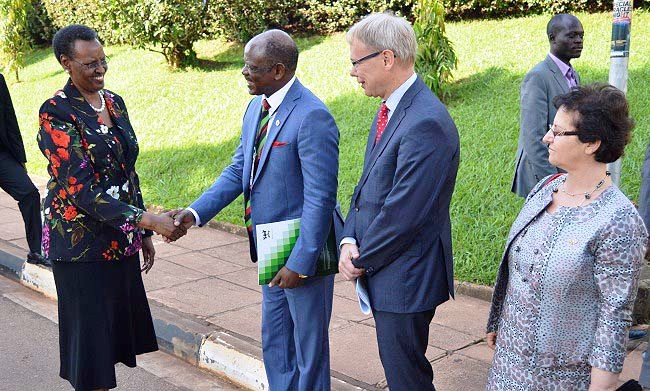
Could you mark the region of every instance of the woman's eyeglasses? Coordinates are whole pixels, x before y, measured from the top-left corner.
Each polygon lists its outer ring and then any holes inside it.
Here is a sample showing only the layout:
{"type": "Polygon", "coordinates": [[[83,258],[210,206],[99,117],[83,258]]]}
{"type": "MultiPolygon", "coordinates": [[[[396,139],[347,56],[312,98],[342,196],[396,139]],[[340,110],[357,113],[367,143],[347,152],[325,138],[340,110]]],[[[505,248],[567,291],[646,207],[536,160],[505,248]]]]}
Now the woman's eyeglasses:
{"type": "Polygon", "coordinates": [[[73,59],[70,60],[81,65],[81,67],[85,70],[90,70],[94,71],[99,67],[101,66],[102,68],[107,69],[108,65],[108,57],[106,57],[102,59],[101,60],[89,63],[82,63],[73,59]]]}
{"type": "Polygon", "coordinates": [[[549,125],[549,131],[552,132],[554,138],[560,136],[568,136],[579,135],[580,132],[574,131],[568,131],[554,124],[550,124],[552,125],[549,125]]]}

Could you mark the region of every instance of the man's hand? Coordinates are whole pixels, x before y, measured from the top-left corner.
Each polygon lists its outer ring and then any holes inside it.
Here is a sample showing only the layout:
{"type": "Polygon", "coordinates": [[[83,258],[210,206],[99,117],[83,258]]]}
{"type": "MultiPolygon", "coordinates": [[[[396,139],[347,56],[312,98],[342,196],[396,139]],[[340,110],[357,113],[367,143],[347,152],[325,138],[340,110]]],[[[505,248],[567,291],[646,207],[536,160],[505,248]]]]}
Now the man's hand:
{"type": "Polygon", "coordinates": [[[276,275],[268,285],[271,288],[277,286],[282,289],[292,289],[298,287],[302,285],[305,279],[300,278],[298,273],[291,270],[285,266],[280,269],[276,275]]]}
{"type": "Polygon", "coordinates": [[[153,230],[165,237],[165,241],[174,241],[185,235],[187,232],[187,228],[183,225],[179,226],[175,224],[175,219],[171,216],[175,216],[179,213],[180,209],[176,209],[161,214],[157,216],[155,225],[153,230]]]}
{"type": "Polygon", "coordinates": [[[143,264],[140,270],[147,274],[149,270],[153,267],[155,254],[155,250],[151,236],[142,239],[142,246],[143,264]]]}
{"type": "Polygon", "coordinates": [[[174,217],[174,225],[183,227],[187,230],[197,223],[196,222],[194,215],[190,210],[186,209],[177,209],[173,215],[172,213],[172,217],[174,217]]]}
{"type": "Polygon", "coordinates": [[[361,268],[356,268],[352,263],[352,259],[357,259],[359,256],[359,251],[358,247],[354,244],[346,243],[341,247],[341,251],[339,263],[339,271],[341,275],[345,280],[352,281],[363,275],[365,273],[365,269],[361,268]]]}
{"type": "Polygon", "coordinates": [[[164,215],[170,216],[173,219],[173,223],[177,230],[180,235],[176,238],[169,237],[165,236],[163,240],[167,243],[172,242],[185,235],[187,231],[194,223],[194,217],[192,213],[184,209],[178,208],[164,213],[164,215]],[[185,216],[185,212],[191,216],[189,217],[185,216]],[[182,221],[187,219],[187,222],[182,221]]]}

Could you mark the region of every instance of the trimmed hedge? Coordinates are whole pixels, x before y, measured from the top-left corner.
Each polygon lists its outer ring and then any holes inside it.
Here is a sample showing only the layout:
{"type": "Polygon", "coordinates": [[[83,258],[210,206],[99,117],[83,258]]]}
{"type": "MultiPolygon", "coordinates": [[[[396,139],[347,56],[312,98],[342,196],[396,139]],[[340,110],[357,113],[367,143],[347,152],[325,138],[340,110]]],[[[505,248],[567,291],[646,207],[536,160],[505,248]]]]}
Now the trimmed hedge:
{"type": "MultiPolygon", "coordinates": [[[[520,16],[545,13],[553,14],[562,13],[611,11],[613,6],[612,0],[495,0],[445,0],[447,19],[452,20],[487,18],[499,18],[520,16]]],[[[636,0],[634,6],[648,6],[648,1],[640,0],[636,0]]]]}
{"type": "MultiPolygon", "coordinates": [[[[162,9],[166,4],[173,3],[177,14],[191,15],[189,26],[199,27],[203,30],[190,35],[194,36],[201,35],[211,38],[220,36],[230,40],[245,42],[256,34],[269,28],[281,28],[293,33],[327,33],[344,30],[368,13],[390,10],[414,22],[413,10],[416,0],[203,0],[138,2],[137,0],[62,0],[33,0],[34,8],[40,12],[34,18],[32,37],[35,42],[49,41],[54,30],[72,23],[82,23],[94,28],[106,43],[133,43],[130,31],[135,23],[145,24],[149,21],[132,17],[128,12],[142,3],[160,3],[162,9]],[[207,13],[200,22],[196,21],[196,9],[202,7],[207,2],[207,13]],[[43,14],[42,9],[47,9],[47,15],[43,14]]],[[[489,18],[500,18],[545,13],[611,11],[612,0],[444,0],[446,20],[489,18]]],[[[158,26],[159,31],[175,31],[178,37],[178,17],[159,20],[164,25],[158,26]]],[[[635,0],[635,7],[649,8],[650,0],[635,0]]]]}

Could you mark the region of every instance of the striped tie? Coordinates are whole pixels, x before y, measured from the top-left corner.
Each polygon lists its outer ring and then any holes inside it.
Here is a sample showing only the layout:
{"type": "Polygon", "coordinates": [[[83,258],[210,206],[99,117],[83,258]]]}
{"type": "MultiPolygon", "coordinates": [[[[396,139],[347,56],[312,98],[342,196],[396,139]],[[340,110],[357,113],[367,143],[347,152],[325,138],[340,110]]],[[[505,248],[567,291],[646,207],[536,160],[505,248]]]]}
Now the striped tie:
{"type": "MultiPolygon", "coordinates": [[[[267,138],[268,123],[270,116],[269,110],[270,106],[266,99],[263,99],[259,125],[257,135],[255,140],[254,161],[253,163],[254,167],[252,175],[254,175],[257,170],[258,165],[263,148],[267,138]]],[[[251,216],[250,193],[249,196],[245,198],[245,213],[244,217],[247,230],[250,236],[252,233],[252,221],[251,216]]]]}

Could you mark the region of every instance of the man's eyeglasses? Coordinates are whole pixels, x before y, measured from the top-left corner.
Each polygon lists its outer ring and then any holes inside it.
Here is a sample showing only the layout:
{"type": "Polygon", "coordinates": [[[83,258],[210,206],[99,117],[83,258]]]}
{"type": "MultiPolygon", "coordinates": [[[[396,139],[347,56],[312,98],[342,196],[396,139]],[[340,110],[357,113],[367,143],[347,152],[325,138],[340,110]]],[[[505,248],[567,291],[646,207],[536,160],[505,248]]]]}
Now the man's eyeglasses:
{"type": "Polygon", "coordinates": [[[245,63],[243,69],[242,67],[242,72],[248,70],[249,73],[256,73],[254,74],[265,73],[271,71],[277,64],[264,68],[265,67],[260,67],[252,66],[248,64],[245,63]]]}
{"type": "Polygon", "coordinates": [[[384,51],[379,51],[372,53],[361,58],[353,61],[351,61],[352,66],[356,68],[358,65],[367,60],[375,57],[381,54],[384,51]]]}
{"type": "Polygon", "coordinates": [[[73,59],[70,60],[81,65],[82,68],[86,70],[90,70],[95,71],[99,66],[103,66],[101,67],[107,70],[109,58],[105,57],[104,58],[98,61],[93,62],[89,63],[82,63],[73,59]]]}
{"type": "Polygon", "coordinates": [[[552,133],[554,138],[560,136],[568,136],[579,135],[580,133],[581,132],[573,131],[568,131],[554,124],[550,124],[552,125],[549,125],[549,129],[552,133]]]}

